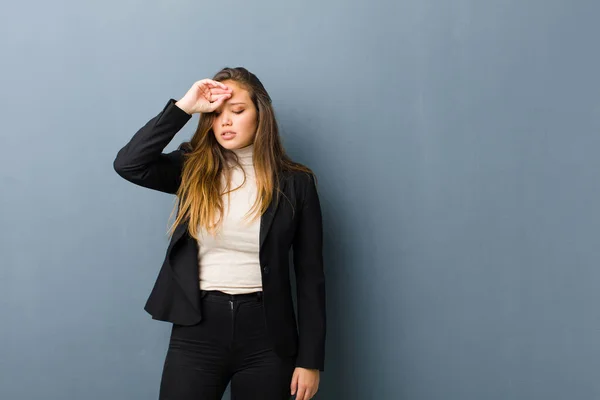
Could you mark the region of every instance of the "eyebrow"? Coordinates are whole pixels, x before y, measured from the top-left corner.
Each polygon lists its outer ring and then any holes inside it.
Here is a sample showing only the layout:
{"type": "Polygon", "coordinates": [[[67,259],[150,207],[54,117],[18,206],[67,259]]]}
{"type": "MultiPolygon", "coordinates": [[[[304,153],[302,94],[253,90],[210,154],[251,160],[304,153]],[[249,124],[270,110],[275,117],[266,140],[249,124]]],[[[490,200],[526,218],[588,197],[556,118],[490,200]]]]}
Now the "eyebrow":
{"type": "Polygon", "coordinates": [[[244,105],[247,103],[243,102],[237,102],[233,103],[228,103],[228,105],[233,105],[244,104],[244,105]]]}

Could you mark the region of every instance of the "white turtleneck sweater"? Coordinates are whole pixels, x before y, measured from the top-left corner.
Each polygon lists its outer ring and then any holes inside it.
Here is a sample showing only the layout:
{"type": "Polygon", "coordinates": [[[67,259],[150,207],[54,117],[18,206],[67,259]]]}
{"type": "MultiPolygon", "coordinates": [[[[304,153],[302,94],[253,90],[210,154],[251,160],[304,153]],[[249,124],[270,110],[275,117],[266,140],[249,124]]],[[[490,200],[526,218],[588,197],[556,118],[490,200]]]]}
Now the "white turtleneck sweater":
{"type": "Polygon", "coordinates": [[[229,199],[227,194],[223,195],[224,209],[223,225],[219,229],[216,237],[208,233],[204,228],[200,228],[198,241],[199,277],[200,290],[218,290],[231,294],[249,293],[262,290],[262,284],[259,257],[259,238],[260,216],[252,217],[246,217],[256,198],[257,191],[253,161],[254,144],[240,149],[233,150],[237,155],[244,171],[235,167],[232,172],[230,189],[234,189],[241,185],[244,179],[244,172],[246,173],[246,181],[243,186],[229,193],[229,199]]]}

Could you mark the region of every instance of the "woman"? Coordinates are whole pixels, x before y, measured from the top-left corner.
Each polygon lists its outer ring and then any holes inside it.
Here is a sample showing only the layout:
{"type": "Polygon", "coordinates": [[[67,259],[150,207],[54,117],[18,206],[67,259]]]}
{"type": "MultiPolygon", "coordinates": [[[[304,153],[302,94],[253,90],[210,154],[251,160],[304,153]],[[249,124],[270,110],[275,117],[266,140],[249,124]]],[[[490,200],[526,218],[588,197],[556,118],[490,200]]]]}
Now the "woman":
{"type": "Polygon", "coordinates": [[[233,399],[289,399],[291,394],[300,400],[310,400],[318,390],[320,374],[324,369],[326,319],[325,308],[325,279],[323,270],[321,210],[314,175],[310,169],[289,159],[282,146],[270,97],[256,76],[242,67],[223,69],[211,79],[198,80],[178,102],[171,98],[160,113],[145,124],[118,153],[114,162],[115,171],[125,179],[140,186],[177,195],[177,212],[165,258],[145,308],[155,319],[173,323],[160,386],[160,399],[195,400],[220,399],[230,381],[233,399]],[[198,126],[192,138],[170,154],[162,151],[195,112],[200,114],[198,126]],[[298,313],[297,321],[293,305],[290,281],[289,250],[293,251],[298,313]]]}

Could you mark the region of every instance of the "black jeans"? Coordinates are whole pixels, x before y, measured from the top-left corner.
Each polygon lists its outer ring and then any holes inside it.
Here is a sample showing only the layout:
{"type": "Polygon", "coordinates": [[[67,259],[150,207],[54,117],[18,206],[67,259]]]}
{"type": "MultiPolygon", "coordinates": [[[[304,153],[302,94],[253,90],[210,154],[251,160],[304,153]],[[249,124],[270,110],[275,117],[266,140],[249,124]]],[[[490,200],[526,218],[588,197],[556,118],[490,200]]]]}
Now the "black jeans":
{"type": "Polygon", "coordinates": [[[248,294],[232,295],[217,291],[202,291],[202,321],[194,326],[173,325],[168,349],[163,370],[160,388],[160,400],[221,400],[227,385],[231,380],[231,400],[276,400],[291,399],[290,385],[295,365],[295,358],[282,358],[276,354],[268,339],[263,311],[262,292],[248,294]]]}

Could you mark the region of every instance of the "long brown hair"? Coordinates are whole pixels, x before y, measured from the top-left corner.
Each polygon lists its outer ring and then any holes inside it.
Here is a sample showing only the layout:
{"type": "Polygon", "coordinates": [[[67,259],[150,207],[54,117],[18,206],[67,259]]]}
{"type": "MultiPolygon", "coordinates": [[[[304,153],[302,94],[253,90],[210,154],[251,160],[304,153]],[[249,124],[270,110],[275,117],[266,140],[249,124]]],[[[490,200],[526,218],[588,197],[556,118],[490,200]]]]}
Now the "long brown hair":
{"type": "MultiPolygon", "coordinates": [[[[222,191],[221,183],[223,177],[229,183],[231,169],[228,165],[241,166],[235,153],[220,146],[215,137],[212,128],[214,113],[200,114],[198,126],[190,141],[180,144],[184,159],[180,185],[176,193],[177,201],[172,214],[177,210],[177,216],[168,233],[172,235],[175,227],[183,221],[188,219],[188,233],[197,240],[200,226],[214,234],[222,222],[224,214],[224,204],[222,195],[233,190],[222,191]],[[217,214],[220,218],[215,222],[217,214]]],[[[278,185],[280,174],[284,171],[297,171],[306,172],[314,176],[312,170],[302,164],[294,162],[287,156],[281,142],[277,123],[270,96],[258,78],[243,67],[232,68],[226,67],[213,76],[213,80],[219,81],[232,80],[248,91],[257,112],[257,130],[254,141],[253,162],[255,171],[257,188],[257,198],[249,213],[255,217],[264,213],[271,201],[278,201],[280,193],[278,185]],[[273,200],[273,189],[277,189],[277,198],[273,200]]]]}

